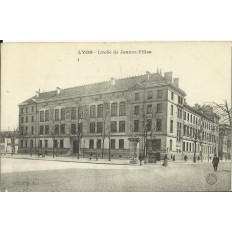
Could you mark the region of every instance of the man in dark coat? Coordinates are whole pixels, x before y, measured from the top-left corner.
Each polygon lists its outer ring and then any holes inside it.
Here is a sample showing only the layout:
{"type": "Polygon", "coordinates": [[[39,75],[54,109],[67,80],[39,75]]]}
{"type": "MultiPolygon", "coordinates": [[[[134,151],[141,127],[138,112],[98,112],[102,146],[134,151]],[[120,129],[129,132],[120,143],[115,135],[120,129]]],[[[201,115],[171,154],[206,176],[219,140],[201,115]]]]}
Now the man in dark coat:
{"type": "Polygon", "coordinates": [[[219,163],[219,159],[216,154],[215,155],[212,162],[213,163],[214,171],[217,171],[218,163],[219,163]]]}

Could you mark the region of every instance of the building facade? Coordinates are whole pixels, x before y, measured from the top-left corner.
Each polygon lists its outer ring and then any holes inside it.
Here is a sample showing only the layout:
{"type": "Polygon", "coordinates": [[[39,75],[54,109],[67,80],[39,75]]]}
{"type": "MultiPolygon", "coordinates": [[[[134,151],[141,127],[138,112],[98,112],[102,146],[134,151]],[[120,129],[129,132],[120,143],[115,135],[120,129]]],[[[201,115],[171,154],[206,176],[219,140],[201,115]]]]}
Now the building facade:
{"type": "Polygon", "coordinates": [[[62,155],[89,156],[90,154],[105,158],[123,158],[127,159],[130,157],[129,150],[130,146],[128,138],[132,136],[140,138],[139,145],[140,152],[149,155],[155,153],[158,159],[162,159],[167,152],[171,155],[175,155],[177,159],[183,159],[185,153],[191,158],[194,153],[193,144],[196,144],[197,149],[195,153],[201,153],[201,157],[217,152],[216,137],[217,139],[217,127],[218,123],[216,115],[210,117],[203,113],[202,109],[197,109],[186,104],[186,95],[184,91],[179,88],[179,78],[172,78],[172,72],[168,72],[163,75],[159,72],[155,73],[148,72],[144,75],[121,79],[115,79],[113,78],[109,81],[65,89],[58,88],[54,91],[41,93],[37,91],[35,96],[19,104],[19,152],[28,153],[40,153],[62,155]],[[194,129],[200,130],[197,137],[193,141],[194,129]],[[199,136],[204,130],[203,137],[199,136]],[[209,146],[209,151],[204,147],[209,146]]]}
{"type": "Polygon", "coordinates": [[[231,127],[229,125],[225,124],[219,126],[219,150],[218,155],[219,153],[219,158],[222,160],[230,160],[231,158],[231,127]]]}
{"type": "Polygon", "coordinates": [[[15,135],[14,132],[0,132],[0,154],[14,154],[18,152],[18,139],[15,135]]]}

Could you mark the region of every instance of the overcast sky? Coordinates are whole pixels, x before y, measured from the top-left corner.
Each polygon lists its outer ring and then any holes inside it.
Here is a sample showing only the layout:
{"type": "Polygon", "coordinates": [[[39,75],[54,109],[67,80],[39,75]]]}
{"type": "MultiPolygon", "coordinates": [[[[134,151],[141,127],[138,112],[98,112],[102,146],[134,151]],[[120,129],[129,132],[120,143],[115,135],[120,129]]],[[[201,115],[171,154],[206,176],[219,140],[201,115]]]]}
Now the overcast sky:
{"type": "Polygon", "coordinates": [[[81,43],[77,44],[73,43],[8,43],[2,44],[2,87],[1,91],[2,95],[1,122],[2,130],[15,129],[18,125],[18,104],[35,95],[35,90],[36,92],[39,88],[41,92],[55,90],[56,87],[65,88],[91,83],[109,80],[112,77],[121,78],[144,74],[148,71],[156,73],[157,67],[162,69],[162,73],[172,71],[174,77],[180,77],[180,88],[186,92],[187,96],[187,102],[191,105],[197,103],[202,104],[213,101],[220,102],[224,99],[231,100],[231,47],[230,43],[216,43],[212,42],[208,43],[167,43],[101,43],[85,44],[81,43]],[[92,54],[77,54],[82,50],[89,50],[95,52],[92,54]],[[136,54],[120,54],[121,50],[126,51],[134,51],[138,53],[136,54]],[[103,51],[107,53],[117,50],[119,54],[97,54],[103,51]],[[147,54],[138,54],[139,50],[146,50],[147,54]]]}

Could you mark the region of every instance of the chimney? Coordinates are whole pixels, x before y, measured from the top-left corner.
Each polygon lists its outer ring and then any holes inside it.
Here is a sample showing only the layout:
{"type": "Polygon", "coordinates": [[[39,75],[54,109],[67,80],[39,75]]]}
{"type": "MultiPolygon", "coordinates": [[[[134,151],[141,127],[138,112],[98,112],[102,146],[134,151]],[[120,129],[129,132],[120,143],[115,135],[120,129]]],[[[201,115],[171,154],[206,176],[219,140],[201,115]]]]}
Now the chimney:
{"type": "Polygon", "coordinates": [[[115,85],[115,78],[112,77],[111,80],[111,84],[112,86],[115,85]]]}
{"type": "Polygon", "coordinates": [[[165,72],[164,74],[164,78],[171,83],[172,83],[172,72],[165,72]]]}
{"type": "Polygon", "coordinates": [[[40,88],[37,92],[36,90],[36,97],[38,98],[40,94],[40,88]]]}
{"type": "Polygon", "coordinates": [[[148,71],[146,72],[147,80],[150,81],[150,72],[148,71]]]}
{"type": "Polygon", "coordinates": [[[173,78],[173,84],[177,87],[179,87],[179,78],[173,78]]]}
{"type": "Polygon", "coordinates": [[[56,86],[56,91],[57,95],[60,94],[61,90],[61,88],[57,87],[56,86]]]}

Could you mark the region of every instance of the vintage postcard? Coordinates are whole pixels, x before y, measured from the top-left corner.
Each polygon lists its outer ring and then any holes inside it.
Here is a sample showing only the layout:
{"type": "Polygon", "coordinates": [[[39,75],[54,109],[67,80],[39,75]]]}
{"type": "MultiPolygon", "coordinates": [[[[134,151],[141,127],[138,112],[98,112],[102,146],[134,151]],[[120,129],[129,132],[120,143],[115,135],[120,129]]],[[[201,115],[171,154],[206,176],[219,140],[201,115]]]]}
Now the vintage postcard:
{"type": "Polygon", "coordinates": [[[1,120],[0,143],[0,187],[2,192],[166,192],[231,191],[231,47],[231,42],[117,42],[113,43],[1,43],[1,120]]]}

